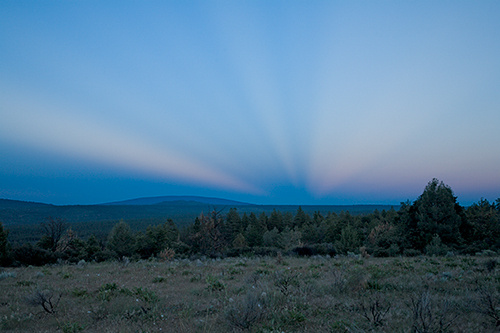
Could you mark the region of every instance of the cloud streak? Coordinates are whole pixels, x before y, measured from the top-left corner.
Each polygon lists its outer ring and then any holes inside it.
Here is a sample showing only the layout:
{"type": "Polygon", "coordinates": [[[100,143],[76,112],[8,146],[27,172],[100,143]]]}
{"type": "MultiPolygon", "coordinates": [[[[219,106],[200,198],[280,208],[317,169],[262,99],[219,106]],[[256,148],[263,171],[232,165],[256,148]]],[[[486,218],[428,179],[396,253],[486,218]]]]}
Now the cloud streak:
{"type": "Polygon", "coordinates": [[[19,103],[20,97],[10,103],[5,103],[10,97],[3,95],[4,102],[3,106],[7,111],[2,117],[0,125],[1,138],[6,141],[17,141],[16,144],[30,146],[83,160],[90,160],[96,163],[143,172],[158,177],[168,179],[175,179],[190,183],[198,183],[223,189],[243,191],[255,194],[263,192],[254,186],[219,171],[210,169],[198,161],[156,144],[147,142],[142,139],[101,124],[97,124],[82,116],[74,116],[58,107],[51,106],[43,107],[39,104],[19,103]]]}

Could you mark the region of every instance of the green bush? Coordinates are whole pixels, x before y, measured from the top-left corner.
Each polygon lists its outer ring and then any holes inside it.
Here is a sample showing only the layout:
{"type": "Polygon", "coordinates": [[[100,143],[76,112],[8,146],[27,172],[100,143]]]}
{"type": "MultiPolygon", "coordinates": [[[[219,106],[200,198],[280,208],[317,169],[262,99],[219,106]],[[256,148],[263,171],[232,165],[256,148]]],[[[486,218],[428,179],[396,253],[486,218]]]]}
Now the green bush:
{"type": "Polygon", "coordinates": [[[83,331],[85,327],[84,326],[77,323],[68,322],[61,325],[61,330],[62,328],[63,333],[74,333],[78,332],[83,331]]]}
{"type": "Polygon", "coordinates": [[[334,245],[331,243],[319,243],[317,244],[313,244],[311,247],[316,254],[321,255],[329,255],[332,257],[336,255],[336,251],[334,245]]]}
{"type": "Polygon", "coordinates": [[[419,251],[415,249],[411,249],[411,248],[409,249],[404,249],[403,254],[404,256],[409,257],[413,257],[420,256],[422,253],[419,251]]]}
{"type": "Polygon", "coordinates": [[[206,278],[207,288],[207,290],[212,291],[221,291],[225,289],[225,285],[216,278],[210,275],[206,278]]]}
{"type": "Polygon", "coordinates": [[[13,249],[14,260],[20,264],[23,265],[41,266],[47,264],[51,264],[56,263],[58,258],[56,254],[51,251],[39,248],[30,244],[31,243],[26,243],[21,246],[13,249]]]}
{"type": "Polygon", "coordinates": [[[444,256],[449,250],[449,248],[443,244],[439,235],[435,234],[432,239],[430,243],[425,247],[426,254],[430,256],[444,256]]]}
{"type": "Polygon", "coordinates": [[[229,257],[235,257],[244,256],[253,255],[253,252],[251,248],[246,246],[244,247],[237,247],[231,248],[227,250],[226,255],[229,257]]]}

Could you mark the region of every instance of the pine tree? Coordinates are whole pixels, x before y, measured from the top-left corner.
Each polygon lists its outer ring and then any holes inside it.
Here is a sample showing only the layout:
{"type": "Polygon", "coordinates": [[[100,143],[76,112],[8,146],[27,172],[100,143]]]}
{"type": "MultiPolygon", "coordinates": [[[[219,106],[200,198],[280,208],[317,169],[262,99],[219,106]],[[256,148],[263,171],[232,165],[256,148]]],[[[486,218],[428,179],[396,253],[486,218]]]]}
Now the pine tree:
{"type": "Polygon", "coordinates": [[[247,246],[247,244],[244,236],[242,233],[238,233],[232,243],[232,246],[235,248],[242,248],[247,246]]]}
{"type": "Polygon", "coordinates": [[[135,238],[131,231],[130,226],[123,221],[118,222],[120,223],[115,224],[109,235],[107,244],[107,248],[112,251],[114,251],[119,258],[132,255],[135,245],[135,238]]]}
{"type": "Polygon", "coordinates": [[[241,219],[241,229],[244,233],[248,227],[250,223],[250,220],[245,211],[241,219]]]}
{"type": "Polygon", "coordinates": [[[297,227],[301,228],[304,225],[309,222],[310,218],[308,214],[306,214],[302,209],[300,205],[297,210],[296,214],[293,221],[293,226],[294,228],[297,227]]]}
{"type": "Polygon", "coordinates": [[[324,218],[320,211],[315,211],[313,217],[313,223],[317,226],[319,226],[324,219],[324,218]]]}
{"type": "Polygon", "coordinates": [[[490,204],[486,199],[481,199],[480,201],[469,206],[465,212],[466,218],[466,223],[462,223],[460,230],[462,236],[471,246],[475,253],[485,249],[496,250],[500,244],[500,212],[495,208],[495,204],[490,204]]]}
{"type": "Polygon", "coordinates": [[[283,226],[282,228],[284,229],[288,227],[289,228],[293,228],[293,221],[294,217],[293,213],[289,212],[285,212],[283,215],[283,226]]]}
{"type": "Polygon", "coordinates": [[[208,216],[202,213],[198,219],[200,231],[190,237],[194,243],[198,244],[200,252],[207,255],[218,255],[222,253],[227,245],[227,243],[223,233],[224,226],[224,222],[220,212],[214,209],[208,216]]]}
{"type": "Polygon", "coordinates": [[[246,239],[248,246],[252,247],[256,246],[260,246],[262,245],[263,237],[264,232],[266,231],[265,226],[263,226],[260,220],[256,217],[255,213],[251,212],[249,218],[249,224],[246,231],[246,239]]]}
{"type": "Polygon", "coordinates": [[[236,208],[231,208],[226,216],[226,237],[228,241],[229,244],[232,244],[235,238],[239,233],[243,232],[241,220],[236,208]]]}
{"type": "Polygon", "coordinates": [[[268,224],[268,218],[265,212],[263,212],[259,215],[259,219],[260,229],[261,227],[264,231],[264,232],[268,230],[267,222],[268,224]]]}
{"type": "Polygon", "coordinates": [[[263,245],[269,247],[277,247],[279,244],[279,232],[277,228],[275,226],[272,230],[268,231],[265,232],[263,236],[263,245]]]}
{"type": "Polygon", "coordinates": [[[283,224],[283,216],[281,212],[280,211],[276,211],[276,209],[273,209],[268,219],[268,229],[271,230],[277,227],[278,231],[282,231],[284,227],[283,224]]]}
{"type": "Polygon", "coordinates": [[[0,221],[0,266],[5,266],[9,263],[10,245],[7,239],[9,231],[4,229],[2,224],[0,221]]]}
{"type": "Polygon", "coordinates": [[[451,188],[434,178],[426,187],[424,191],[413,204],[409,211],[409,219],[406,226],[407,236],[414,238],[410,241],[412,248],[422,251],[431,241],[436,234],[438,235],[444,245],[456,245],[461,242],[461,236],[459,230],[462,220],[458,212],[462,209],[458,204],[451,188]]]}
{"type": "Polygon", "coordinates": [[[98,240],[94,234],[93,234],[87,239],[85,249],[87,256],[87,260],[98,260],[97,256],[101,255],[102,249],[102,248],[98,240]]]}

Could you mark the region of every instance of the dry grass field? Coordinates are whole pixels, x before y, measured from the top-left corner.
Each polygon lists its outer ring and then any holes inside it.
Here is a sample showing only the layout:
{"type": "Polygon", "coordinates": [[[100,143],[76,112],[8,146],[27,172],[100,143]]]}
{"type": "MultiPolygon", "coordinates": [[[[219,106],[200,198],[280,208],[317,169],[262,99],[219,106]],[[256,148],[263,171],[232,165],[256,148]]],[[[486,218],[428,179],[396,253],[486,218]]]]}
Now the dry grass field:
{"type": "Polygon", "coordinates": [[[188,260],[93,263],[16,268],[6,268],[0,271],[0,330],[13,332],[239,332],[497,332],[500,324],[500,273],[496,257],[467,257],[363,258],[352,256],[335,258],[321,257],[305,258],[283,257],[208,259],[188,260]]]}

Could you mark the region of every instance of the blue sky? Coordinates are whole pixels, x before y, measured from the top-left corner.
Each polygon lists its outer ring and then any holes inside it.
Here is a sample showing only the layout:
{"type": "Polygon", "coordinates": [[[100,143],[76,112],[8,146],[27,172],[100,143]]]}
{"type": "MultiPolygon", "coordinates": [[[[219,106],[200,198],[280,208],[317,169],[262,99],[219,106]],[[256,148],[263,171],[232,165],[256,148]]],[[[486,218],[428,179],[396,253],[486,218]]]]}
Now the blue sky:
{"type": "Polygon", "coordinates": [[[197,195],[214,196],[263,204],[327,204],[395,203],[415,199],[433,177],[449,184],[463,205],[500,196],[500,1],[105,1],[0,1],[0,198],[5,198],[63,204],[88,204],[159,195],[197,195]]]}

